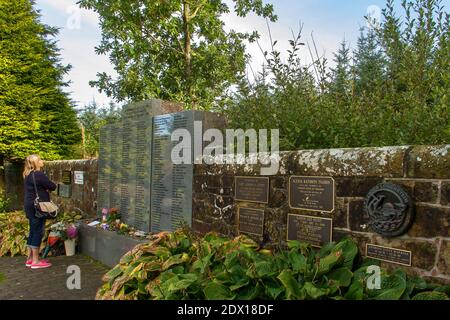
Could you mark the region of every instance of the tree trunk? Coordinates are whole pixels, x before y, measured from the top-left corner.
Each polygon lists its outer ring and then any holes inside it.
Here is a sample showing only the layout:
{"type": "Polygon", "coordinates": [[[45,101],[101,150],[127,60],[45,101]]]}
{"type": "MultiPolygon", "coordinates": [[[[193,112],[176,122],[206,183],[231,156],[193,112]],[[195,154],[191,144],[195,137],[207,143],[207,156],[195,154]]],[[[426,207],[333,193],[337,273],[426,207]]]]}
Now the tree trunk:
{"type": "Polygon", "coordinates": [[[189,25],[190,21],[190,5],[187,1],[183,1],[183,14],[184,36],[184,47],[185,69],[186,93],[192,99],[192,76],[191,53],[191,37],[189,25]]]}

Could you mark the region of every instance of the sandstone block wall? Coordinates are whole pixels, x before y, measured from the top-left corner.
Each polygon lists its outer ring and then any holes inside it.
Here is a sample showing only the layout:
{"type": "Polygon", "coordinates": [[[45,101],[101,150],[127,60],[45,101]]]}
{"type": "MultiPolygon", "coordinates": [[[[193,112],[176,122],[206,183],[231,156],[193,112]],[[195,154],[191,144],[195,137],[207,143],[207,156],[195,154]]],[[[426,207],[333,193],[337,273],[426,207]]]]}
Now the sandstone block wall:
{"type": "MultiPolygon", "coordinates": [[[[201,233],[216,231],[226,236],[238,236],[237,217],[237,206],[264,209],[265,215],[263,239],[256,239],[268,247],[285,243],[288,213],[326,217],[333,219],[333,241],[348,235],[357,240],[361,250],[365,254],[365,243],[370,243],[412,251],[412,267],[406,267],[412,273],[450,283],[450,145],[442,146],[404,146],[377,148],[334,149],[322,150],[306,150],[280,153],[280,166],[276,175],[269,177],[269,204],[262,204],[238,201],[234,201],[234,176],[260,176],[260,165],[194,165],[193,227],[196,232],[201,233]],[[366,228],[368,217],[363,208],[364,199],[367,193],[372,187],[381,182],[389,182],[401,185],[414,201],[416,215],[414,223],[406,234],[392,239],[384,238],[366,228]],[[335,210],[329,214],[312,211],[291,209],[288,204],[288,180],[291,175],[332,176],[335,180],[336,187],[335,210]]],[[[386,266],[395,268],[394,264],[382,263],[386,266]]]]}

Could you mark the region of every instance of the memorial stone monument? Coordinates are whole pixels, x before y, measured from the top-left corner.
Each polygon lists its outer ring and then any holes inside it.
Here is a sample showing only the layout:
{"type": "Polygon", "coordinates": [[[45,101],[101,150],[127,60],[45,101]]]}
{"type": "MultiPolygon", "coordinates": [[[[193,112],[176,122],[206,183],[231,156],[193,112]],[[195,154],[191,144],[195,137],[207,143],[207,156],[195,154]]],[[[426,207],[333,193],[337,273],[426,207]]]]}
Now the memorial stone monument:
{"type": "Polygon", "coordinates": [[[192,110],[188,111],[178,112],[180,106],[157,100],[151,100],[139,103],[131,104],[124,107],[122,121],[104,126],[100,131],[98,194],[98,212],[100,216],[103,208],[117,208],[124,222],[137,229],[146,232],[172,231],[179,227],[183,222],[190,226],[192,217],[192,196],[194,152],[191,152],[191,158],[188,163],[176,164],[172,163],[171,156],[172,149],[178,142],[172,142],[171,137],[174,130],[179,129],[184,129],[189,133],[192,149],[194,145],[194,124],[196,120],[202,124],[198,142],[202,144],[203,132],[210,128],[222,129],[225,123],[223,118],[213,113],[192,110]]]}

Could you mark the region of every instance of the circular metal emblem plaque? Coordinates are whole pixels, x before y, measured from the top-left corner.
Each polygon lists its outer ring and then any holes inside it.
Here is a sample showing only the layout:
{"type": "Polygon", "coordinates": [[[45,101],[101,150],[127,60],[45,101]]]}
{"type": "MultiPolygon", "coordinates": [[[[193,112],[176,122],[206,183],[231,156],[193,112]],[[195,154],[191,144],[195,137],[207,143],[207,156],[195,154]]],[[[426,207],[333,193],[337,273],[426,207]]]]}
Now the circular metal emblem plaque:
{"type": "Polygon", "coordinates": [[[414,212],[412,202],[409,196],[400,186],[390,183],[381,183],[372,188],[368,193],[365,200],[365,209],[369,217],[369,227],[375,232],[386,237],[393,237],[398,236],[406,232],[411,225],[414,217],[414,212]]]}

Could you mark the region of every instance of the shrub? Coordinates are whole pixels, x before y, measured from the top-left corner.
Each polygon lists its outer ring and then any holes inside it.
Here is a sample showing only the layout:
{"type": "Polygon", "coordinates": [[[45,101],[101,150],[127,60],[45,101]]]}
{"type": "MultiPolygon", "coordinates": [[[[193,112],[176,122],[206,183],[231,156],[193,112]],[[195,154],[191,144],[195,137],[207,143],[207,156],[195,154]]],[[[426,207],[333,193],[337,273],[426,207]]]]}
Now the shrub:
{"type": "Polygon", "coordinates": [[[9,204],[10,206],[11,200],[9,198],[5,198],[1,196],[0,197],[0,213],[4,213],[8,210],[9,204]]]}
{"type": "MultiPolygon", "coordinates": [[[[23,255],[27,255],[27,248],[26,244],[29,231],[29,223],[24,212],[22,211],[13,211],[15,212],[4,213],[0,213],[0,257],[10,255],[10,256],[23,255]]],[[[47,237],[50,231],[50,226],[56,222],[60,221],[67,224],[73,223],[82,218],[80,214],[75,213],[65,213],[57,217],[56,221],[52,220],[47,220],[46,223],[42,246],[44,246],[47,237]]]]}
{"type": "Polygon", "coordinates": [[[0,257],[2,256],[9,255],[13,256],[18,255],[27,255],[26,238],[29,231],[29,226],[28,221],[23,211],[16,211],[14,212],[0,214],[0,257]]]}
{"type": "Polygon", "coordinates": [[[139,245],[123,256],[119,264],[107,273],[103,279],[105,283],[97,293],[96,299],[165,299],[169,300],[192,299],[235,299],[239,300],[256,299],[383,299],[448,299],[444,287],[432,287],[419,278],[408,278],[402,269],[390,274],[383,270],[381,274],[381,290],[368,290],[365,284],[367,279],[366,268],[374,261],[365,261],[361,264],[354,263],[358,252],[356,244],[350,239],[345,239],[337,243],[331,243],[318,250],[313,249],[309,244],[293,241],[288,242],[288,250],[276,252],[261,248],[253,241],[244,235],[231,240],[219,237],[212,233],[200,238],[185,231],[180,230],[173,233],[164,232],[154,236],[149,243],[139,245]]]}

